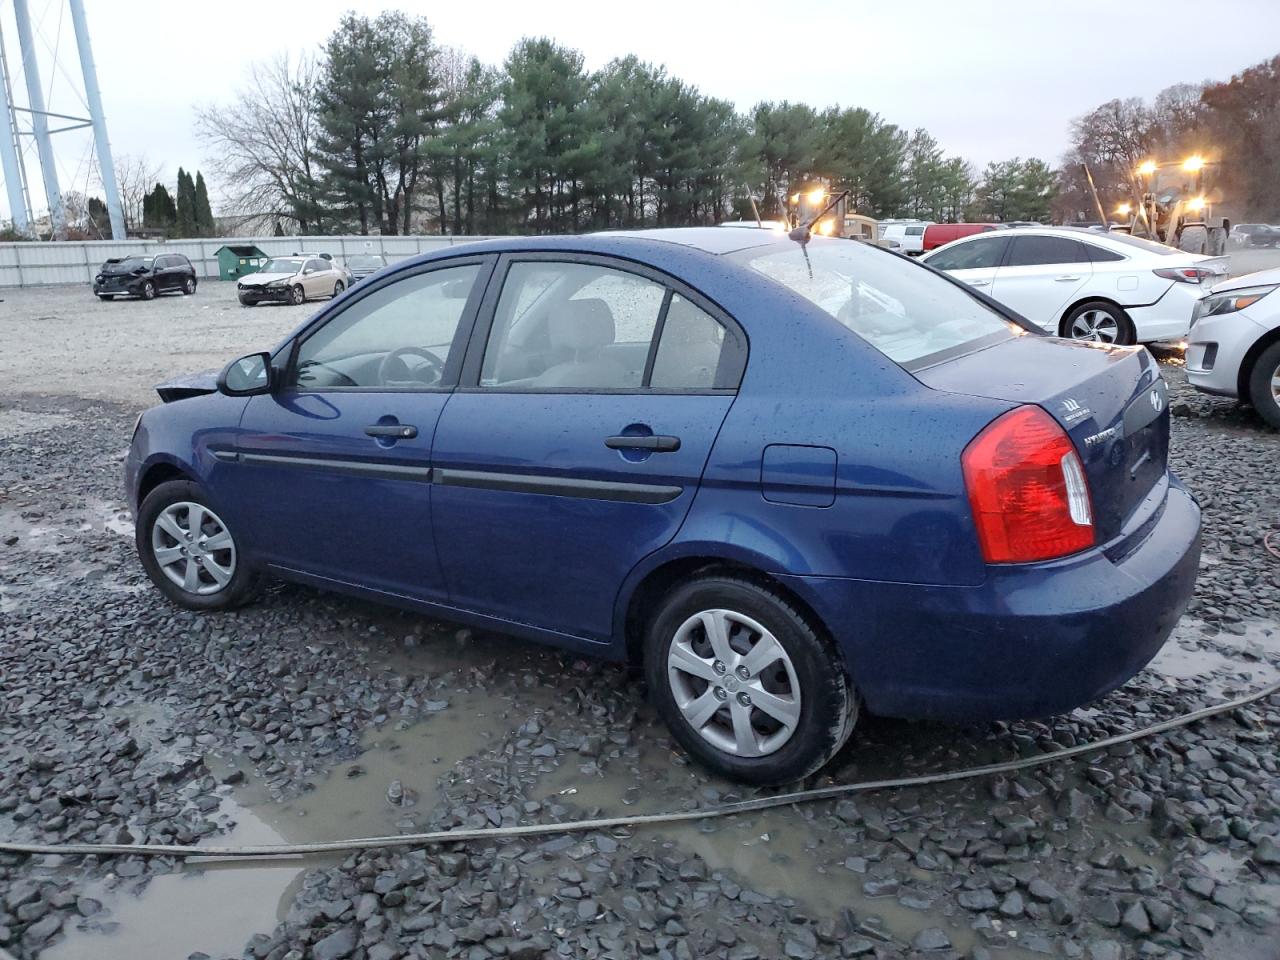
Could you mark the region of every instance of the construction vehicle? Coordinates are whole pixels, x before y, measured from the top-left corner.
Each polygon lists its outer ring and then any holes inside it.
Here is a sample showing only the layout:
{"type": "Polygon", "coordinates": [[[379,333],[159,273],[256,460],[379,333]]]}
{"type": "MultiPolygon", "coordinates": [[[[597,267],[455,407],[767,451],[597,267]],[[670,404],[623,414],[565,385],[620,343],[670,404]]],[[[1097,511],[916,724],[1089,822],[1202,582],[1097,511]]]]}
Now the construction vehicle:
{"type": "MultiPolygon", "coordinates": [[[[878,237],[878,223],[875,219],[855,212],[848,198],[845,194],[839,198],[834,207],[813,224],[813,232],[819,235],[863,240],[876,244],[878,237]]],[[[786,214],[788,225],[793,226],[809,222],[826,208],[839,191],[818,181],[792,193],[787,199],[786,214]]]]}
{"type": "MultiPolygon", "coordinates": [[[[1120,203],[1114,213],[1128,222],[1111,230],[1150,239],[1186,252],[1218,256],[1225,253],[1231,225],[1229,219],[1213,216],[1214,207],[1222,201],[1221,191],[1216,182],[1219,163],[1194,154],[1182,161],[1160,162],[1150,159],[1139,165],[1130,178],[1132,201],[1120,203]]],[[[1103,222],[1108,221],[1093,184],[1092,174],[1085,166],[1086,174],[1103,222]]]]}

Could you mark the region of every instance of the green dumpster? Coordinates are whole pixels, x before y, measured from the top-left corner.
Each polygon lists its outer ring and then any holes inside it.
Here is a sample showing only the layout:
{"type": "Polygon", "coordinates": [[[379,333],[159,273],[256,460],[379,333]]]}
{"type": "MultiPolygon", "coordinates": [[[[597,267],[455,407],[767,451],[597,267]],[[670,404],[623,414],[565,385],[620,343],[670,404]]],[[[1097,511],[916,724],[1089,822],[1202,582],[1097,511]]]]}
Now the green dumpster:
{"type": "Polygon", "coordinates": [[[234,280],[245,275],[257,272],[269,256],[257,246],[249,244],[223,245],[216,252],[219,264],[219,275],[222,280],[234,280]]]}

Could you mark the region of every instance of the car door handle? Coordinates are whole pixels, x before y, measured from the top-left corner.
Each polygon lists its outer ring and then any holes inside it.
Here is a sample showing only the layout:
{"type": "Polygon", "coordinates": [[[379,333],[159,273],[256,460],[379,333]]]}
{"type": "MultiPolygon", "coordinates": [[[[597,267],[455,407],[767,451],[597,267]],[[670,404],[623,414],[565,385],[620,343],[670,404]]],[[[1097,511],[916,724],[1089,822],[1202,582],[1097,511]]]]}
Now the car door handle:
{"type": "Polygon", "coordinates": [[[657,452],[674,452],[679,450],[681,446],[680,437],[660,435],[619,435],[606,438],[604,442],[608,448],[617,450],[626,449],[647,450],[657,452]]]}
{"type": "Polygon", "coordinates": [[[417,437],[418,431],[416,426],[404,424],[375,424],[364,427],[364,431],[368,436],[379,438],[410,439],[417,437]]]}
{"type": "Polygon", "coordinates": [[[1064,282],[1077,281],[1081,279],[1079,275],[1062,275],[1054,278],[1056,282],[1064,282]]]}
{"type": "Polygon", "coordinates": [[[987,286],[990,284],[990,280],[969,280],[965,282],[971,286],[978,287],[987,286]]]}

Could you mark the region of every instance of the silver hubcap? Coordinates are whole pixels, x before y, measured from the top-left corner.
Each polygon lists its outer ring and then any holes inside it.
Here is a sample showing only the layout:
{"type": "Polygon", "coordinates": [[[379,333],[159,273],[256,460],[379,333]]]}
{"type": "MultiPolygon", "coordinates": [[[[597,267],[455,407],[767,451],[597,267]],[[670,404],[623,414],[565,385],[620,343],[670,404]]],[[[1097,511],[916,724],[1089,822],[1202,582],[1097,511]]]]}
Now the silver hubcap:
{"type": "Polygon", "coordinates": [[[300,287],[293,290],[293,300],[295,304],[301,304],[304,300],[304,294],[300,287]]]}
{"type": "Polygon", "coordinates": [[[1272,375],[1270,385],[1273,398],[1278,405],[1280,405],[1280,366],[1277,366],[1272,375]]]}
{"type": "Polygon", "coordinates": [[[235,572],[237,557],[234,541],[220,518],[205,506],[191,502],[177,502],[163,510],[153,524],[151,538],[153,553],[159,567],[169,580],[190,594],[207,595],[218,592],[229,583],[235,572]]]}
{"type": "Polygon", "coordinates": [[[1095,309],[1085,311],[1076,317],[1072,323],[1070,331],[1072,339],[1100,342],[1116,343],[1119,333],[1119,326],[1116,320],[1107,312],[1095,309]]]}
{"type": "Polygon", "coordinates": [[[676,704],[689,724],[710,744],[720,750],[739,757],[762,757],[778,751],[793,735],[800,719],[801,688],[792,663],[783,646],[765,627],[745,615],[729,610],[707,610],[690,617],[677,631],[668,652],[668,681],[676,704]]]}

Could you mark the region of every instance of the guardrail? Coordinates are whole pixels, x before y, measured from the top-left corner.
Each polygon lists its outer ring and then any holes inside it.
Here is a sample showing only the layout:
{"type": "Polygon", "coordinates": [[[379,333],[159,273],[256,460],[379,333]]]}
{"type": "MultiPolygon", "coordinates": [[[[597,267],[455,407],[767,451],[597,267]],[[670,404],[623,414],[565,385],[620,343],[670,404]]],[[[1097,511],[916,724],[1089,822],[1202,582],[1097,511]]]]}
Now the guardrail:
{"type": "Polygon", "coordinates": [[[19,287],[90,282],[107,258],[178,253],[188,256],[200,277],[218,279],[219,273],[216,251],[225,244],[254,245],[270,256],[286,256],[296,252],[329,253],[339,260],[358,254],[382,254],[391,262],[446,247],[491,238],[478,236],[370,236],[349,235],[345,236],[234,237],[162,240],[34,242],[0,243],[0,287],[19,287]]]}

